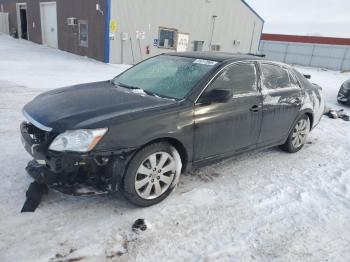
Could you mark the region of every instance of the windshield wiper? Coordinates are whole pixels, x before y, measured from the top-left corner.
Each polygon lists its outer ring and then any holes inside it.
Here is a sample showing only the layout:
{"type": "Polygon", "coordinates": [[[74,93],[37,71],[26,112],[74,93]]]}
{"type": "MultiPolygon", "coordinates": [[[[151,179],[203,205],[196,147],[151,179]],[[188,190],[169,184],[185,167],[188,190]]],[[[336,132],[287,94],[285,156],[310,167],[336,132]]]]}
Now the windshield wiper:
{"type": "Polygon", "coordinates": [[[113,84],[116,86],[119,86],[125,88],[135,90],[141,90],[148,95],[160,98],[162,98],[174,100],[179,100],[177,99],[172,97],[164,96],[166,95],[161,95],[151,91],[140,88],[141,87],[127,85],[119,82],[114,82],[113,80],[113,84]]]}
{"type": "Polygon", "coordinates": [[[118,87],[118,86],[129,89],[138,89],[138,87],[131,86],[118,82],[117,82],[114,80],[110,80],[110,81],[114,86],[118,87]]]}
{"type": "Polygon", "coordinates": [[[118,82],[113,84],[116,84],[114,85],[120,86],[124,88],[131,89],[142,89],[136,86],[132,86],[128,85],[118,82]]]}
{"type": "Polygon", "coordinates": [[[120,83],[115,83],[115,84],[124,88],[135,90],[141,90],[148,95],[157,97],[158,95],[150,91],[142,89],[142,88],[136,86],[132,86],[120,83]]]}

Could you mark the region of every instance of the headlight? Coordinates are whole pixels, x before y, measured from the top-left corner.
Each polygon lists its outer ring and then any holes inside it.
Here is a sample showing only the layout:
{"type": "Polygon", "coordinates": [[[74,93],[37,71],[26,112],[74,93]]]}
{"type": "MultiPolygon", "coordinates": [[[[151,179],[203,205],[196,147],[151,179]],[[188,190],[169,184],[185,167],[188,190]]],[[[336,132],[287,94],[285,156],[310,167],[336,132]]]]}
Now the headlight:
{"type": "Polygon", "coordinates": [[[54,140],[49,147],[49,150],[58,151],[65,151],[86,152],[91,151],[105,134],[108,130],[106,127],[101,129],[83,129],[79,130],[67,131],[57,136],[54,140]]]}

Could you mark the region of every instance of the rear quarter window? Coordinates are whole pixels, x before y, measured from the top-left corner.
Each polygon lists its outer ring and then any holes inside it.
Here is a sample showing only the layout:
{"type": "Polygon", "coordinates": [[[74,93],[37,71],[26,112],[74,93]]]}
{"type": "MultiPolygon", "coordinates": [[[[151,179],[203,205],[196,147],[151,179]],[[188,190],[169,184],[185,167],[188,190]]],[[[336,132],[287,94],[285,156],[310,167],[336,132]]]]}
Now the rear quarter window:
{"type": "Polygon", "coordinates": [[[307,79],[298,71],[296,69],[292,68],[291,70],[298,79],[302,87],[305,87],[312,86],[312,83],[307,79]]]}
{"type": "Polygon", "coordinates": [[[285,69],[277,65],[269,64],[261,64],[262,78],[263,86],[267,89],[268,89],[289,88],[294,86],[290,78],[289,72],[285,69]]]}

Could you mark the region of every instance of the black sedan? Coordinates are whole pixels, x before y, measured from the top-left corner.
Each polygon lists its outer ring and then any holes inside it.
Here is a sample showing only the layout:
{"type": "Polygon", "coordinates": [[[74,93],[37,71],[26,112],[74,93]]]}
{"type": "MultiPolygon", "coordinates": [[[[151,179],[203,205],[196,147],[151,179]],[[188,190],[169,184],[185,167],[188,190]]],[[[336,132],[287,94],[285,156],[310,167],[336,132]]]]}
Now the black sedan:
{"type": "Polygon", "coordinates": [[[349,104],[350,106],[350,80],[344,82],[341,87],[339,91],[337,99],[339,103],[344,104],[349,104]]]}
{"type": "Polygon", "coordinates": [[[27,120],[21,124],[22,139],[26,150],[35,158],[27,165],[27,171],[37,182],[66,193],[79,194],[82,185],[88,185],[98,192],[112,192],[119,189],[129,201],[140,206],[148,206],[159,202],[168,196],[177,185],[181,173],[193,167],[200,167],[232,156],[243,152],[280,145],[283,150],[292,153],[299,151],[305,143],[307,135],[319,122],[324,110],[324,101],[320,87],[312,84],[295,69],[287,65],[248,55],[239,55],[224,53],[190,52],[166,54],[151,58],[136,65],[109,81],[85,84],[49,91],[38,96],[24,107],[23,112],[27,120]]]}

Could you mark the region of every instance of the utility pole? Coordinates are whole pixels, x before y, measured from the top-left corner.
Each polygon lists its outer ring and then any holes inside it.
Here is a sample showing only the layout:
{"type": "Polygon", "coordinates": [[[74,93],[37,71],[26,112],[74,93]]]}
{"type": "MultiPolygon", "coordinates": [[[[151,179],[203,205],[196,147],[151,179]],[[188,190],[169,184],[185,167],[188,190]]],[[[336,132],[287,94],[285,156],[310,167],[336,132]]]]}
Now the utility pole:
{"type": "Polygon", "coordinates": [[[217,15],[213,15],[212,18],[212,27],[210,39],[209,45],[209,49],[211,52],[211,49],[213,38],[215,27],[215,22],[217,17],[218,17],[217,15]]]}

